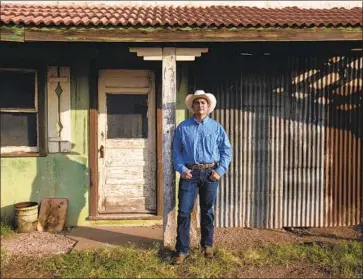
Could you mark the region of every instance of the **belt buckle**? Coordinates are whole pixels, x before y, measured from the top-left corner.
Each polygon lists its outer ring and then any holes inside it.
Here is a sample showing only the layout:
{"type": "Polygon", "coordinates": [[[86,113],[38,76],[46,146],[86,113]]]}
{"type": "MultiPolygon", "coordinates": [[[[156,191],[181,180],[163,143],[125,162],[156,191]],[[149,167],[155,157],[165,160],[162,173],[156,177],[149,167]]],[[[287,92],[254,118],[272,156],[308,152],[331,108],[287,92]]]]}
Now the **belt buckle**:
{"type": "Polygon", "coordinates": [[[193,164],[187,165],[188,169],[189,167],[193,170],[198,169],[202,169],[211,168],[217,165],[215,164],[217,163],[207,163],[203,164],[193,164]]]}
{"type": "Polygon", "coordinates": [[[201,169],[206,169],[211,167],[214,165],[211,163],[207,163],[203,164],[200,164],[199,167],[201,169]]]}

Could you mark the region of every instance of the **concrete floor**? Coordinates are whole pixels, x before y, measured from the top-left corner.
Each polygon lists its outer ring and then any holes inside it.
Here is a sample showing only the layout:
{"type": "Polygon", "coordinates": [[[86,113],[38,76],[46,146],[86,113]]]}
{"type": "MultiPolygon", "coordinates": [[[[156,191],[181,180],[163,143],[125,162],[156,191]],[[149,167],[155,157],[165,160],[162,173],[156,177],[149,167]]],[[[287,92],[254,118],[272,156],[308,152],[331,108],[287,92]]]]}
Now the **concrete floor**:
{"type": "Polygon", "coordinates": [[[114,246],[128,246],[133,244],[139,247],[152,246],[156,243],[162,243],[163,239],[163,230],[162,226],[142,227],[133,227],[111,226],[97,226],[89,227],[83,226],[73,227],[71,231],[66,233],[66,236],[77,241],[76,245],[74,246],[73,251],[77,251],[85,249],[90,249],[114,246]]]}

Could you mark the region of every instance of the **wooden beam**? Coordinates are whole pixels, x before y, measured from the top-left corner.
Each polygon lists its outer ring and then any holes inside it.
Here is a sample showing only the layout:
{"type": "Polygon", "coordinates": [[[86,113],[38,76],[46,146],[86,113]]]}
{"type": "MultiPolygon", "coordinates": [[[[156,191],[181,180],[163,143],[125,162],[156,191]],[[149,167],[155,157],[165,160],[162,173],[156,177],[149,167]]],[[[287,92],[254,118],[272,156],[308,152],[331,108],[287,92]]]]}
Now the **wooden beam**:
{"type": "Polygon", "coordinates": [[[164,246],[174,246],[175,242],[176,228],[175,190],[175,173],[172,161],[172,145],[176,124],[176,52],[175,48],[163,48],[162,73],[162,125],[163,129],[162,134],[162,151],[163,173],[163,216],[164,246]]]}
{"type": "MultiPolygon", "coordinates": [[[[142,56],[144,60],[149,61],[162,61],[162,48],[153,47],[147,48],[149,47],[130,47],[129,50],[131,52],[135,52],[139,57],[142,56]]],[[[206,53],[208,52],[208,48],[176,48],[176,61],[194,61],[196,56],[197,57],[201,57],[202,53],[206,53]]]]}
{"type": "Polygon", "coordinates": [[[24,42],[24,27],[22,26],[0,26],[0,41],[20,42],[24,42]]]}
{"type": "Polygon", "coordinates": [[[202,53],[208,53],[208,48],[177,48],[176,51],[176,56],[189,56],[200,57],[202,53]]]}
{"type": "Polygon", "coordinates": [[[160,105],[159,106],[159,101],[158,99],[157,112],[157,116],[156,114],[157,120],[157,139],[156,137],[157,143],[157,171],[156,175],[157,191],[157,215],[162,217],[163,215],[163,163],[162,152],[163,148],[162,139],[162,109],[160,105]]]}
{"type": "Polygon", "coordinates": [[[131,52],[136,52],[137,54],[137,56],[162,56],[162,48],[160,47],[130,47],[129,50],[131,52]]]}
{"type": "Polygon", "coordinates": [[[246,28],[163,28],[148,28],[102,27],[98,28],[90,27],[86,28],[68,27],[24,27],[24,35],[22,39],[21,28],[13,29],[2,25],[1,30],[4,30],[1,35],[1,41],[55,41],[78,42],[232,42],[255,41],[357,41],[362,40],[362,28],[306,28],[302,29],[294,28],[262,28],[258,29],[246,28]]]}
{"type": "Polygon", "coordinates": [[[145,88],[141,87],[137,88],[138,87],[109,87],[105,86],[106,91],[107,89],[107,94],[120,94],[120,92],[124,92],[128,94],[148,94],[149,90],[150,90],[149,87],[145,88]]]}
{"type": "MultiPolygon", "coordinates": [[[[176,56],[176,61],[195,61],[195,56],[176,56]]],[[[144,56],[143,60],[148,61],[160,61],[162,60],[162,56],[144,56]]]]}
{"type": "Polygon", "coordinates": [[[89,98],[90,102],[89,115],[89,153],[90,175],[90,190],[89,213],[89,217],[96,217],[98,214],[98,156],[98,70],[93,59],[90,66],[90,77],[89,98]]]}

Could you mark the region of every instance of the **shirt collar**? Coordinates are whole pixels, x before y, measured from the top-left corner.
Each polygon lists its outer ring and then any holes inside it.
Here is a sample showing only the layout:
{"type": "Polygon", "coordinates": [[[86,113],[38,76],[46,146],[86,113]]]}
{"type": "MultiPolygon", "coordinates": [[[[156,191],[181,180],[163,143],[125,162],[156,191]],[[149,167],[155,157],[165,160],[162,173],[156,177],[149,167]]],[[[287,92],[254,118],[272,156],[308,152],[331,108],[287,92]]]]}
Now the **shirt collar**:
{"type": "Polygon", "coordinates": [[[207,123],[209,121],[209,117],[207,116],[199,123],[197,121],[194,115],[192,117],[193,121],[197,124],[203,124],[207,123]]]}

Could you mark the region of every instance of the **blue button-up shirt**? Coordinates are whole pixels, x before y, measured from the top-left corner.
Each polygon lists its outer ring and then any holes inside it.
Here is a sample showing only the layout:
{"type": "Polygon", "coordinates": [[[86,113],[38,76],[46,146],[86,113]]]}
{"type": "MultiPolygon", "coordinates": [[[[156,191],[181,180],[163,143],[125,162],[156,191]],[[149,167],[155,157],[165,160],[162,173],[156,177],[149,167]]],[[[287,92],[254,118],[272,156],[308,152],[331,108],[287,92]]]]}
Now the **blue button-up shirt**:
{"type": "Polygon", "coordinates": [[[214,170],[221,176],[224,175],[227,170],[232,158],[232,150],[230,142],[224,128],[216,121],[208,117],[199,123],[196,120],[194,116],[180,123],[176,130],[173,145],[173,162],[175,170],[182,174],[188,169],[185,165],[190,164],[198,164],[219,162],[219,166],[214,170]]]}

